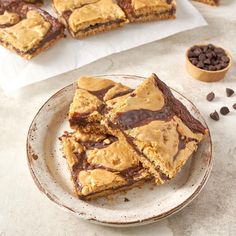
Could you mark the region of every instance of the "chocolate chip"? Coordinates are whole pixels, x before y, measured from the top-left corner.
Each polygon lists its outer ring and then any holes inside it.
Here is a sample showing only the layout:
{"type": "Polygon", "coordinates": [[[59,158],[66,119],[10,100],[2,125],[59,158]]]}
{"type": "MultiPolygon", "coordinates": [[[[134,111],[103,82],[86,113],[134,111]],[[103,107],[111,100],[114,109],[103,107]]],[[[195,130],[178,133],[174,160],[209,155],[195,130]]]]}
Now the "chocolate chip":
{"type": "Polygon", "coordinates": [[[190,50],[188,53],[188,57],[191,58],[195,57],[195,56],[194,52],[190,50]]]}
{"type": "Polygon", "coordinates": [[[204,63],[201,61],[199,61],[197,65],[198,68],[203,68],[204,67],[204,63]]]}
{"type": "Polygon", "coordinates": [[[210,59],[214,56],[213,55],[212,52],[208,52],[207,54],[206,52],[206,57],[210,59]]]}
{"type": "Polygon", "coordinates": [[[226,88],[226,93],[227,97],[231,97],[234,93],[234,90],[229,88],[226,88]]]}
{"type": "Polygon", "coordinates": [[[134,92],[130,94],[131,97],[135,97],[136,95],[134,92]]]}
{"type": "Polygon", "coordinates": [[[221,61],[223,59],[221,58],[225,56],[225,54],[223,53],[218,53],[217,56],[221,61]]]}
{"type": "Polygon", "coordinates": [[[216,68],[216,70],[221,70],[223,68],[221,64],[219,64],[215,66],[216,68]]]}
{"type": "Polygon", "coordinates": [[[211,71],[215,71],[216,70],[215,66],[211,65],[209,67],[210,72],[211,71]]]}
{"type": "Polygon", "coordinates": [[[222,61],[228,63],[229,62],[229,58],[226,56],[222,56],[221,59],[222,61]]]}
{"type": "Polygon", "coordinates": [[[204,59],[204,64],[208,65],[212,64],[211,63],[210,59],[206,59],[205,61],[204,59]]]}
{"type": "Polygon", "coordinates": [[[212,52],[212,56],[213,58],[217,58],[217,54],[213,51],[212,52]]]}
{"type": "Polygon", "coordinates": [[[202,48],[203,52],[207,52],[208,48],[208,46],[203,46],[202,48]]]}
{"type": "Polygon", "coordinates": [[[236,111],[236,102],[234,105],[233,103],[233,107],[236,111]]]}
{"type": "Polygon", "coordinates": [[[197,65],[198,64],[198,60],[195,58],[190,58],[190,60],[193,65],[197,65]]]}
{"type": "Polygon", "coordinates": [[[214,49],[216,47],[212,44],[208,44],[208,48],[210,49],[214,49]]]}
{"type": "Polygon", "coordinates": [[[227,63],[221,62],[220,64],[222,68],[222,69],[227,67],[229,65],[227,63]]]}
{"type": "Polygon", "coordinates": [[[195,49],[194,52],[195,56],[199,56],[202,52],[203,51],[199,48],[195,49]]]}
{"type": "Polygon", "coordinates": [[[214,48],[214,52],[217,54],[224,53],[224,50],[221,48],[214,48]]]}
{"type": "Polygon", "coordinates": [[[129,202],[130,200],[128,198],[124,198],[124,202],[129,202]]]}
{"type": "Polygon", "coordinates": [[[191,48],[192,52],[193,51],[198,48],[200,47],[196,45],[192,47],[191,48]]]}
{"type": "Polygon", "coordinates": [[[209,101],[211,101],[215,98],[215,94],[212,92],[211,92],[207,95],[206,99],[209,101]]]}
{"type": "Polygon", "coordinates": [[[204,61],[206,58],[206,57],[203,53],[198,56],[200,57],[198,57],[200,61],[204,61]]]}
{"type": "Polygon", "coordinates": [[[217,111],[214,112],[210,114],[210,118],[216,121],[220,120],[219,119],[219,115],[217,111]]]}
{"type": "Polygon", "coordinates": [[[214,60],[214,58],[211,62],[212,65],[214,66],[218,64],[220,62],[218,60],[214,60]]]}
{"type": "Polygon", "coordinates": [[[226,115],[230,112],[228,107],[225,106],[220,109],[220,113],[223,115],[226,115]]]}

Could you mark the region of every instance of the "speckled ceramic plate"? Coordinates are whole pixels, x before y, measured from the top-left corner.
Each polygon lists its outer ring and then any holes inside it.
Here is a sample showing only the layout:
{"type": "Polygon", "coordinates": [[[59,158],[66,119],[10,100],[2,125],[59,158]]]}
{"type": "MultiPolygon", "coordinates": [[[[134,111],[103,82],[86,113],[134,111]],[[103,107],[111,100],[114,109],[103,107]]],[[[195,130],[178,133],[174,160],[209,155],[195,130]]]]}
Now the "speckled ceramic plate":
{"type": "MultiPolygon", "coordinates": [[[[164,185],[157,187],[148,183],[140,188],[135,188],[125,193],[120,193],[115,195],[110,199],[102,198],[95,201],[87,202],[78,199],[73,192],[73,187],[65,158],[63,158],[60,149],[60,144],[58,138],[65,130],[69,130],[67,115],[68,110],[74,94],[74,85],[69,85],[58,92],[54,95],[44,104],[35,117],[30,127],[27,142],[27,150],[29,167],[33,178],[40,191],[44,193],[48,198],[62,208],[69,211],[79,218],[88,220],[92,222],[112,226],[130,226],[151,223],[177,212],[191,202],[200,192],[207,180],[211,170],[212,164],[212,147],[210,135],[201,144],[197,152],[189,160],[175,179],[164,185]]],[[[120,75],[104,76],[133,88],[140,84],[143,78],[135,76],[120,75]]],[[[176,91],[172,90],[173,94],[182,101],[194,116],[206,125],[199,112],[193,104],[176,91]]]]}

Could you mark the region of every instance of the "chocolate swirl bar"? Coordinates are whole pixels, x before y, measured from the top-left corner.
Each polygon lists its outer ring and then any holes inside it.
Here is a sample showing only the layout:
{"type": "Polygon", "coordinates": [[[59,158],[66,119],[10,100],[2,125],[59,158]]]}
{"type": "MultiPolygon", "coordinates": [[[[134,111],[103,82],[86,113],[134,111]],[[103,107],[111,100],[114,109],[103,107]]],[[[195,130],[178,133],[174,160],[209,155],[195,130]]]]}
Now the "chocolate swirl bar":
{"type": "MultiPolygon", "coordinates": [[[[102,156],[106,156],[106,152],[102,152],[113,146],[120,145],[118,149],[113,149],[110,153],[135,153],[137,159],[145,171],[147,171],[154,177],[157,184],[162,184],[175,177],[189,158],[197,149],[198,145],[207,133],[207,129],[198,120],[194,118],[183,104],[174,97],[169,87],[154,74],[153,74],[134,90],[115,82],[105,79],[98,79],[91,77],[81,77],[77,82],[77,87],[73,101],[70,107],[69,118],[71,128],[84,135],[100,137],[106,137],[107,143],[80,140],[79,142],[87,151],[94,154],[94,159],[98,158],[101,165],[102,156]],[[96,149],[96,152],[90,152],[90,149],[96,149]]],[[[87,158],[83,151],[79,159],[83,160],[83,166],[87,166],[91,169],[91,162],[88,166],[87,158]]],[[[112,162],[112,154],[104,158],[112,162]]],[[[105,170],[113,173],[107,165],[105,170]]],[[[99,168],[104,170],[104,165],[99,168]]],[[[123,172],[118,174],[120,177],[123,172]]]]}
{"type": "Polygon", "coordinates": [[[139,185],[145,181],[151,178],[148,172],[143,168],[135,151],[131,149],[125,139],[118,139],[117,137],[109,135],[105,135],[83,134],[77,131],[73,133],[67,133],[61,137],[64,153],[68,163],[74,185],[75,191],[79,198],[88,200],[110,194],[116,193],[116,192],[129,189],[139,185]]]}
{"type": "Polygon", "coordinates": [[[147,79],[123,100],[118,102],[115,107],[108,104],[108,110],[106,122],[109,130],[119,136],[124,136],[133,148],[139,153],[140,161],[156,178],[157,183],[162,183],[174,177],[182,167],[193,152],[197,150],[198,144],[204,137],[208,130],[198,121],[194,118],[183,104],[174,97],[170,89],[154,74],[147,79]]]}
{"type": "Polygon", "coordinates": [[[79,39],[96,34],[102,32],[118,28],[124,26],[128,21],[125,14],[117,4],[112,0],[84,0],[80,1],[68,0],[53,0],[53,5],[59,16],[61,20],[67,28],[71,35],[75,38],[79,38],[79,39]]]}
{"type": "Polygon", "coordinates": [[[142,0],[117,0],[117,1],[119,5],[123,10],[126,14],[130,22],[143,22],[157,20],[169,19],[173,19],[175,18],[176,6],[176,1],[174,0],[148,0],[150,1],[142,0]]]}
{"type": "Polygon", "coordinates": [[[23,1],[9,0],[0,0],[0,44],[12,51],[16,52],[19,55],[27,59],[30,59],[53,45],[60,39],[64,37],[64,26],[55,18],[50,15],[45,11],[31,4],[27,4],[23,1]]]}

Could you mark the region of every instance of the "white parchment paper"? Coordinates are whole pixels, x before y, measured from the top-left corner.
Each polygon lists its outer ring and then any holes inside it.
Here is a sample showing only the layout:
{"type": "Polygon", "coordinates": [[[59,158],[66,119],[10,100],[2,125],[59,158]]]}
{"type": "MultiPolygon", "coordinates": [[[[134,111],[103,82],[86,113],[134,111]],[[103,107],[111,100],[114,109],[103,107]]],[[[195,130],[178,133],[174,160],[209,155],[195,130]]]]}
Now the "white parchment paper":
{"type": "Polygon", "coordinates": [[[177,0],[177,16],[176,20],[168,20],[164,21],[139,24],[130,24],[120,29],[101,34],[81,40],[74,40],[69,36],[65,39],[60,41],[52,48],[33,59],[28,61],[1,47],[0,48],[0,85],[5,92],[9,92],[39,81],[44,80],[59,74],[75,69],[92,62],[100,58],[132,48],[157,40],[161,39],[174,34],[208,24],[193,5],[187,0],[177,0]]]}

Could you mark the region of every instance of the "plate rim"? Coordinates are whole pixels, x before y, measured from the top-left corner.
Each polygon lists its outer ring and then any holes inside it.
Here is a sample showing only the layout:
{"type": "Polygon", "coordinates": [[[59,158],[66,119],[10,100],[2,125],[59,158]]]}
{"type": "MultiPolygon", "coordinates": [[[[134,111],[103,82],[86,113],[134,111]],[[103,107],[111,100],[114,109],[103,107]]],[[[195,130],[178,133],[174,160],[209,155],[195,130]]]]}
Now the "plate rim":
{"type": "MultiPolygon", "coordinates": [[[[41,106],[33,118],[28,130],[27,135],[26,144],[26,148],[27,164],[30,171],[31,176],[35,184],[42,194],[47,196],[47,198],[62,209],[72,213],[81,219],[85,219],[91,222],[104,225],[116,227],[125,227],[136,226],[138,225],[152,223],[168,217],[178,212],[192,202],[199,194],[204,187],[208,180],[213,166],[213,145],[210,130],[204,118],[201,113],[193,103],[192,101],[187,98],[182,94],[176,90],[170,87],[169,88],[180,95],[190,103],[194,109],[198,112],[202,119],[205,125],[209,132],[210,154],[205,175],[200,183],[193,193],[186,199],[178,205],[171,209],[155,216],[150,217],[140,220],[131,220],[127,222],[122,222],[106,221],[100,220],[93,218],[84,218],[83,215],[69,207],[61,203],[54,194],[46,190],[41,184],[33,170],[31,163],[34,158],[31,151],[31,147],[29,143],[30,137],[30,133],[33,128],[33,126],[38,115],[44,107],[49,101],[68,88],[74,86],[75,82],[67,85],[62,88],[49,97],[41,106]]],[[[125,77],[130,77],[130,79],[146,79],[142,76],[122,74],[105,74],[103,75],[94,75],[93,77],[99,78],[104,77],[120,76],[125,77]]]]}

